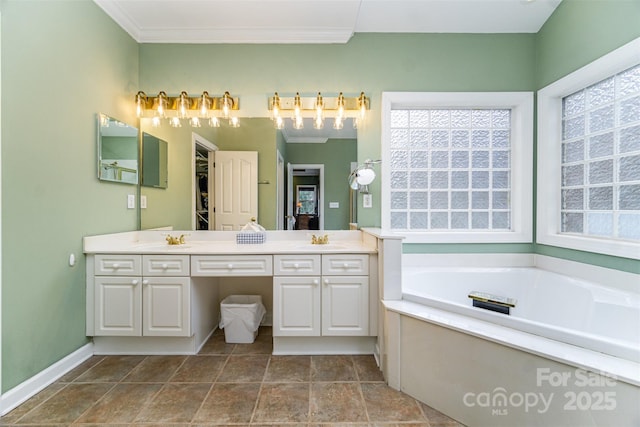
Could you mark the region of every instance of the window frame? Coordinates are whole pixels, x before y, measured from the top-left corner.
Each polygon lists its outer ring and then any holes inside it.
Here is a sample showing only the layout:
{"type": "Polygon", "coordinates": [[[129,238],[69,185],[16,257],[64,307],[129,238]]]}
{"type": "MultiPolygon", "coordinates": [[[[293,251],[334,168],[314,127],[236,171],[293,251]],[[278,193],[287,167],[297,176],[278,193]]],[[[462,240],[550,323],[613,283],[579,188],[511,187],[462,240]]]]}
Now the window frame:
{"type": "Polygon", "coordinates": [[[539,90],[537,94],[537,183],[536,242],[541,244],[635,259],[640,259],[640,244],[632,242],[601,237],[564,234],[560,232],[561,200],[562,128],[562,98],[590,86],[640,63],[640,37],[630,42],[539,90]]]}
{"type": "Polygon", "coordinates": [[[390,230],[390,178],[391,172],[390,161],[391,131],[390,122],[392,109],[451,108],[511,109],[511,231],[473,231],[469,230],[423,231],[391,231],[405,237],[404,243],[531,243],[533,234],[533,92],[382,92],[382,137],[381,146],[383,166],[381,172],[381,222],[384,229],[390,230]]]}

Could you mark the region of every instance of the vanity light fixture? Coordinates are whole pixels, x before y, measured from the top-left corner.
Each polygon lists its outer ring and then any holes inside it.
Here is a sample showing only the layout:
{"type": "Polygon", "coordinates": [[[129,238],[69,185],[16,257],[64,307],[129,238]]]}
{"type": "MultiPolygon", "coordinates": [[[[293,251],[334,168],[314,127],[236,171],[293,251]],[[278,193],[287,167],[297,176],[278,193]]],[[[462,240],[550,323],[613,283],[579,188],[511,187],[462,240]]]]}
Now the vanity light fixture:
{"type": "Polygon", "coordinates": [[[136,113],[139,118],[151,117],[154,128],[160,126],[164,118],[169,119],[169,124],[174,127],[181,127],[181,120],[187,120],[192,127],[202,127],[202,119],[207,120],[210,126],[216,127],[220,126],[219,116],[229,120],[229,125],[233,127],[239,127],[239,120],[231,114],[239,109],[239,99],[226,91],[220,96],[210,96],[206,90],[198,97],[190,97],[186,91],[181,91],[178,96],[168,96],[165,91],[160,91],[156,97],[147,96],[145,92],[139,90],[135,97],[136,113]]]}
{"type": "Polygon", "coordinates": [[[272,119],[276,128],[282,128],[284,119],[289,118],[293,121],[293,129],[303,129],[303,118],[312,118],[314,128],[321,129],[324,125],[325,117],[334,118],[333,128],[338,129],[343,129],[345,119],[354,118],[354,126],[357,126],[356,121],[362,121],[366,116],[366,112],[370,107],[370,100],[362,91],[358,97],[345,97],[341,91],[337,97],[325,97],[319,91],[315,97],[302,97],[298,91],[293,97],[284,97],[275,92],[274,96],[269,98],[268,107],[272,119]]]}

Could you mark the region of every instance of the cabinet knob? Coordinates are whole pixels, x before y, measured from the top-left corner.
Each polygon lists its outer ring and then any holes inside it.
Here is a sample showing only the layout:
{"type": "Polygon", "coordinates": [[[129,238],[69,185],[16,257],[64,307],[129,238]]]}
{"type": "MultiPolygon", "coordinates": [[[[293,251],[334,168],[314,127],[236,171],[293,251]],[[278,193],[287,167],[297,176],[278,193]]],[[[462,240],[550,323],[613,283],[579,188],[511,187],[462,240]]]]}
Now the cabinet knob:
{"type": "Polygon", "coordinates": [[[349,264],[348,263],[344,263],[343,266],[343,268],[347,269],[349,266],[349,264]]]}
{"type": "Polygon", "coordinates": [[[299,268],[299,264],[298,263],[294,263],[294,265],[293,265],[295,269],[298,269],[299,268]]]}
{"type": "Polygon", "coordinates": [[[330,281],[328,280],[330,279],[325,279],[324,282],[325,285],[328,285],[330,281]]]}
{"type": "Polygon", "coordinates": [[[163,270],[167,270],[168,268],[168,264],[164,263],[163,263],[161,267],[163,270]]]}
{"type": "Polygon", "coordinates": [[[112,266],[112,267],[114,270],[119,268],[121,266],[117,263],[113,263],[112,266]]]}
{"type": "Polygon", "coordinates": [[[233,269],[233,264],[229,263],[231,264],[228,264],[227,268],[229,269],[233,269]]]}
{"type": "Polygon", "coordinates": [[[148,286],[149,282],[148,280],[144,280],[143,279],[142,284],[146,286],[147,284],[148,286]]]}
{"type": "Polygon", "coordinates": [[[131,282],[134,286],[138,284],[139,281],[137,279],[133,279],[131,282]]]}
{"type": "Polygon", "coordinates": [[[319,283],[318,279],[315,279],[312,281],[313,285],[318,285],[319,283]]]}

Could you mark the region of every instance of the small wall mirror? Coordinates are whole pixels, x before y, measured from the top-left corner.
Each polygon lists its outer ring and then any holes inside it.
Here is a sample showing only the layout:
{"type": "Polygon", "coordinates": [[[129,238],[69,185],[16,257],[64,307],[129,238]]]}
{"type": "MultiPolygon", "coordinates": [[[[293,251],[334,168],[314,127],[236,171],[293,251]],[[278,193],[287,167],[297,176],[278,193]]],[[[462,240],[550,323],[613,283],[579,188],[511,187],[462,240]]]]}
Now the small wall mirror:
{"type": "Polygon", "coordinates": [[[100,180],[137,185],[139,181],[138,138],[138,129],[118,120],[103,114],[98,114],[98,136],[97,140],[98,146],[98,177],[100,180]]]}
{"type": "Polygon", "coordinates": [[[141,185],[146,187],[167,188],[168,184],[168,149],[167,142],[143,131],[142,136],[142,176],[141,185]]]}

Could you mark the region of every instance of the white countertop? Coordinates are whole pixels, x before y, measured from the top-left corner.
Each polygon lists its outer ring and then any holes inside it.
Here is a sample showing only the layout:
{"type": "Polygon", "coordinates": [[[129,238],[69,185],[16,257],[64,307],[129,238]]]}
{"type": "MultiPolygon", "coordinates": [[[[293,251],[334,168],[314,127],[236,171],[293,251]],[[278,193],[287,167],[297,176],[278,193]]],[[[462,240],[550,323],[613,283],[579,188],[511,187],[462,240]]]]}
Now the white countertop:
{"type": "Polygon", "coordinates": [[[357,231],[267,231],[266,241],[262,244],[236,244],[236,232],[216,231],[180,231],[154,230],[152,231],[139,231],[84,237],[84,253],[139,254],[187,254],[191,255],[206,254],[271,254],[304,253],[373,253],[377,251],[375,239],[367,238],[365,233],[357,231]],[[178,237],[185,235],[185,244],[179,245],[169,245],[166,241],[167,234],[178,237]],[[329,244],[310,244],[312,234],[318,236],[329,235],[329,244]]]}

